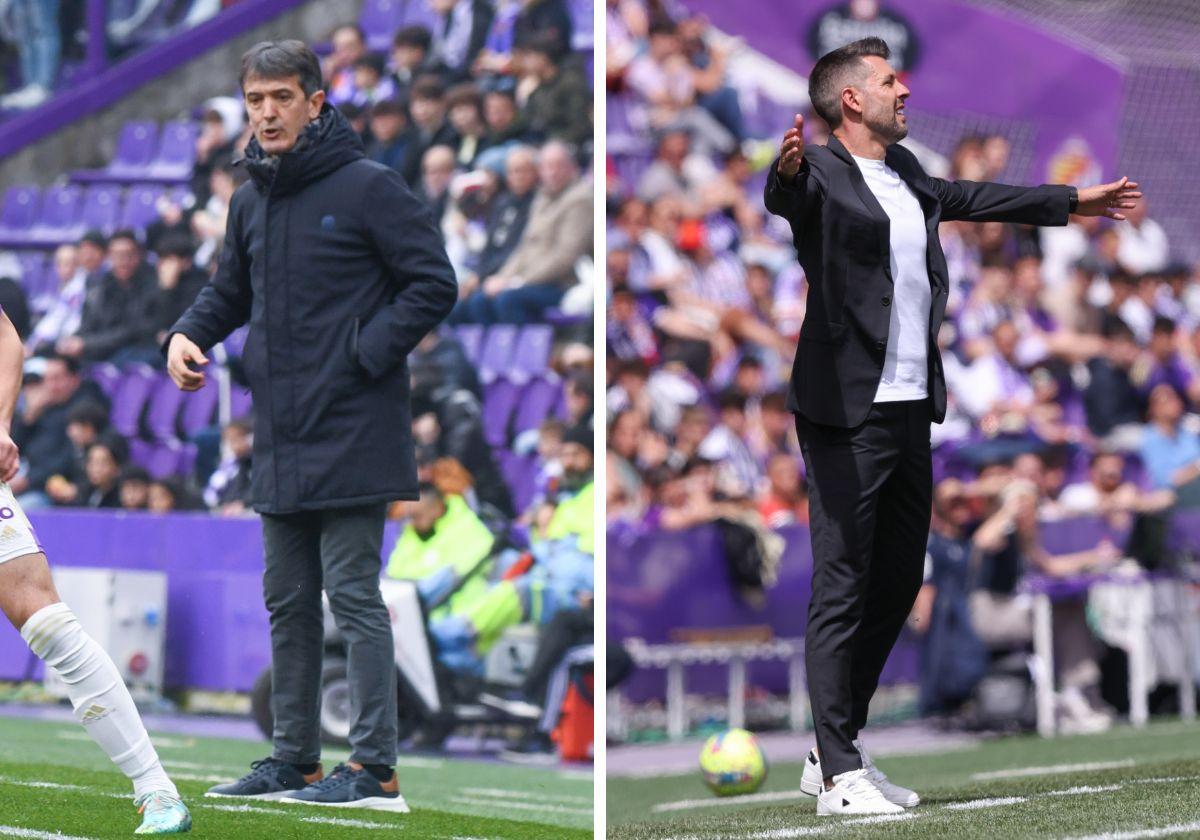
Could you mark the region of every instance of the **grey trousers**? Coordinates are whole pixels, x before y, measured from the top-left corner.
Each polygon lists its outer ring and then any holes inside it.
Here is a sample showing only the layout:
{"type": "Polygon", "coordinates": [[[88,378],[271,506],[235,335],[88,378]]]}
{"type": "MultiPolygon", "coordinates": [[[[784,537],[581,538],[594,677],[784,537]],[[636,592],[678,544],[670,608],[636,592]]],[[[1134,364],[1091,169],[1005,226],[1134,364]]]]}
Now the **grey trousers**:
{"type": "Polygon", "coordinates": [[[385,504],[374,504],[360,507],[320,510],[295,514],[262,516],[265,555],[264,598],[270,617],[272,653],[272,695],[274,758],[292,763],[307,764],[320,761],[319,713],[324,633],[321,593],[326,590],[336,624],[346,640],[351,709],[351,761],[363,764],[394,765],[397,746],[397,685],[391,624],[379,588],[385,504]]]}

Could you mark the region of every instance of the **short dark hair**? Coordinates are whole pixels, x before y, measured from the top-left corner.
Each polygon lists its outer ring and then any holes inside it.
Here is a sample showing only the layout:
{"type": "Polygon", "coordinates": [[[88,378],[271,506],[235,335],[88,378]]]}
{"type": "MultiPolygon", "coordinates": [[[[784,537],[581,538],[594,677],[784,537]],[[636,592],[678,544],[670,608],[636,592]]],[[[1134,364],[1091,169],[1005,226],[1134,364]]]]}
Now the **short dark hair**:
{"type": "Polygon", "coordinates": [[[554,64],[559,64],[563,58],[562,51],[562,46],[558,38],[552,32],[543,31],[528,33],[517,39],[513,45],[513,49],[543,55],[554,64]]]}
{"type": "Polygon", "coordinates": [[[1168,316],[1158,315],[1154,319],[1152,331],[1158,333],[1169,335],[1173,335],[1176,330],[1176,322],[1168,316]]]}
{"type": "Polygon", "coordinates": [[[446,105],[449,110],[457,106],[467,104],[473,106],[477,112],[482,112],[482,96],[477,86],[470,81],[452,86],[446,93],[446,105]]]}
{"type": "Polygon", "coordinates": [[[122,239],[130,241],[136,246],[140,252],[141,248],[141,243],[138,238],[137,234],[133,229],[125,228],[114,232],[109,239],[109,245],[117,241],[122,239]]]}
{"type": "Polygon", "coordinates": [[[101,447],[109,451],[118,467],[122,467],[129,460],[129,446],[126,440],[120,435],[114,432],[105,432],[100,435],[95,442],[88,447],[88,451],[97,447],[101,447]]]}
{"type": "Polygon", "coordinates": [[[386,60],[382,54],[373,52],[368,52],[355,61],[353,65],[355,69],[362,68],[366,68],[371,70],[381,77],[385,74],[386,60]]]}
{"type": "Polygon", "coordinates": [[[427,75],[419,78],[414,82],[410,92],[410,100],[444,100],[445,94],[445,88],[441,80],[434,76],[427,75]]]}
{"type": "Polygon", "coordinates": [[[77,357],[61,354],[57,352],[49,352],[44,357],[47,363],[52,362],[62,362],[67,369],[68,373],[75,376],[79,375],[81,367],[80,361],[77,357]]]}
{"type": "Polygon", "coordinates": [[[102,250],[107,248],[108,241],[104,234],[99,230],[95,229],[91,229],[84,233],[78,244],[90,244],[102,250]]]}
{"type": "Polygon", "coordinates": [[[148,485],[152,482],[152,478],[149,472],[143,467],[136,465],[128,465],[122,470],[119,481],[122,484],[129,482],[140,482],[148,485]]]}
{"type": "Polygon", "coordinates": [[[190,233],[182,231],[170,231],[162,236],[154,249],[159,258],[170,256],[193,259],[197,247],[190,233]]]}
{"type": "Polygon", "coordinates": [[[239,77],[239,87],[244,91],[246,80],[252,76],[267,79],[281,79],[296,76],[304,96],[309,97],[322,88],[322,75],[319,61],[316,55],[303,41],[291,39],[280,41],[262,41],[249,48],[243,55],[239,77]]]}
{"type": "Polygon", "coordinates": [[[78,403],[70,409],[67,415],[67,425],[79,423],[92,426],[98,433],[103,431],[108,427],[109,414],[106,408],[95,400],[85,400],[78,403]]]}
{"type": "Polygon", "coordinates": [[[890,59],[890,49],[882,39],[877,37],[868,37],[847,44],[822,56],[812,70],[809,80],[809,95],[815,111],[833,130],[843,122],[840,104],[841,91],[851,82],[859,78],[858,74],[864,69],[862,59],[868,56],[876,56],[885,59],[890,59]]]}
{"type": "Polygon", "coordinates": [[[383,99],[371,106],[369,116],[372,118],[383,116],[407,116],[406,110],[403,104],[397,99],[383,99]]]}
{"type": "Polygon", "coordinates": [[[718,395],[716,402],[719,411],[723,412],[727,410],[736,410],[740,412],[745,412],[747,403],[747,398],[735,389],[728,389],[718,395]]]}
{"type": "Polygon", "coordinates": [[[395,34],[393,41],[393,47],[417,47],[427,52],[431,48],[432,38],[430,30],[425,27],[417,25],[402,27],[395,34]]]}

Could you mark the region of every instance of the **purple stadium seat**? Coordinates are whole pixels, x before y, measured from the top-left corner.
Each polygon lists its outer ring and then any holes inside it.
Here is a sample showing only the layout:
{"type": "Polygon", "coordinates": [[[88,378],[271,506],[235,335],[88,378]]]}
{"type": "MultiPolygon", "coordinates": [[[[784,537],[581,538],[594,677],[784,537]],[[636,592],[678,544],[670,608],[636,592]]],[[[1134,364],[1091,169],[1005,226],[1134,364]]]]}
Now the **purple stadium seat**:
{"type": "Polygon", "coordinates": [[[507,444],[509,436],[509,423],[521,394],[521,387],[505,379],[498,379],[485,386],[483,409],[483,419],[485,440],[493,447],[499,447],[507,444]]]}
{"type": "Polygon", "coordinates": [[[155,152],[158,147],[158,125],[152,121],[133,121],[124,125],[118,138],[113,159],[107,169],[111,175],[131,174],[143,174],[153,161],[155,152]]]}
{"type": "Polygon", "coordinates": [[[509,368],[517,340],[518,327],[514,325],[500,324],[489,327],[482,348],[479,363],[480,380],[485,384],[496,380],[499,375],[506,372],[509,368]]]}
{"type": "Polygon", "coordinates": [[[122,375],[118,367],[110,363],[98,363],[90,368],[87,374],[90,379],[98,384],[105,395],[111,400],[114,396],[122,375]]]}
{"type": "Polygon", "coordinates": [[[252,397],[249,390],[238,385],[234,384],[231,388],[230,397],[230,419],[237,419],[245,417],[251,414],[252,406],[252,397]]]}
{"type": "Polygon", "coordinates": [[[572,21],[572,49],[578,51],[585,51],[593,48],[594,40],[593,0],[568,0],[568,8],[572,21]]]}
{"type": "Polygon", "coordinates": [[[41,191],[39,187],[28,185],[17,185],[9,188],[6,192],[3,206],[0,210],[0,236],[9,237],[24,237],[36,223],[40,206],[41,191]]]}
{"type": "Polygon", "coordinates": [[[182,457],[183,445],[176,441],[151,444],[151,449],[144,466],[154,479],[159,479],[177,475],[182,457]]]}
{"type": "Polygon", "coordinates": [[[520,455],[507,451],[498,451],[497,459],[512,495],[515,508],[518,512],[527,510],[533,499],[536,492],[537,455],[520,455]]]}
{"type": "Polygon", "coordinates": [[[103,184],[97,184],[88,188],[85,194],[80,219],[82,225],[87,229],[97,229],[110,234],[116,227],[120,211],[120,198],[121,190],[119,186],[103,184]]]}
{"type": "Polygon", "coordinates": [[[478,367],[483,343],[484,329],[482,325],[470,324],[458,325],[453,331],[461,344],[468,359],[473,364],[478,367]]]}
{"type": "Polygon", "coordinates": [[[198,391],[187,393],[184,398],[180,423],[184,436],[189,439],[197,432],[214,424],[219,397],[219,391],[214,383],[210,382],[198,391]]]}
{"type": "Polygon", "coordinates": [[[129,447],[130,461],[138,466],[148,470],[155,450],[155,445],[147,441],[135,437],[129,440],[129,447]]]}
{"type": "Polygon", "coordinates": [[[553,328],[545,324],[534,324],[523,327],[511,359],[508,372],[511,377],[519,381],[526,381],[543,373],[549,364],[551,347],[553,342],[553,328]]]}
{"type": "Polygon", "coordinates": [[[21,283],[26,292],[27,296],[31,296],[34,292],[42,286],[42,279],[47,267],[47,256],[45,252],[39,251],[23,251],[18,253],[17,258],[22,270],[21,283]]]}
{"type": "Polygon", "coordinates": [[[404,26],[421,25],[433,31],[438,31],[438,27],[444,26],[443,20],[432,8],[429,0],[406,0],[402,4],[402,15],[398,25],[404,26]]]}
{"type": "Polygon", "coordinates": [[[123,371],[122,378],[113,395],[110,422],[114,429],[128,438],[137,437],[141,415],[147,401],[158,382],[158,373],[147,364],[134,364],[123,371]]]}
{"type": "Polygon", "coordinates": [[[557,406],[563,392],[562,383],[556,379],[538,378],[533,380],[526,386],[516,410],[513,426],[514,434],[518,434],[538,427],[542,421],[552,414],[557,406]]]}
{"type": "Polygon", "coordinates": [[[130,187],[126,194],[119,221],[118,227],[127,228],[144,229],[158,218],[157,203],[164,193],[164,189],[160,186],[147,184],[130,187]]]}
{"type": "Polygon", "coordinates": [[[190,121],[172,121],[164,124],[157,155],[150,168],[150,174],[157,179],[184,182],[190,180],[195,161],[195,144],[199,128],[197,124],[190,121]]]}
{"type": "Polygon", "coordinates": [[[359,23],[367,38],[368,48],[373,51],[387,52],[391,48],[393,35],[400,25],[405,7],[411,0],[365,0],[362,6],[359,23]]]}
{"type": "Polygon", "coordinates": [[[193,473],[198,453],[198,448],[195,444],[187,443],[183,443],[178,452],[178,459],[175,472],[179,475],[184,476],[188,476],[193,473]]]}
{"type": "Polygon", "coordinates": [[[41,210],[37,221],[31,231],[32,238],[38,241],[55,244],[77,238],[83,232],[77,225],[82,203],[82,190],[77,185],[61,185],[48,188],[43,194],[41,210]]]}
{"type": "Polygon", "coordinates": [[[176,440],[178,436],[176,424],[185,395],[166,374],[161,374],[150,396],[147,417],[147,427],[154,440],[161,442],[176,440]]]}

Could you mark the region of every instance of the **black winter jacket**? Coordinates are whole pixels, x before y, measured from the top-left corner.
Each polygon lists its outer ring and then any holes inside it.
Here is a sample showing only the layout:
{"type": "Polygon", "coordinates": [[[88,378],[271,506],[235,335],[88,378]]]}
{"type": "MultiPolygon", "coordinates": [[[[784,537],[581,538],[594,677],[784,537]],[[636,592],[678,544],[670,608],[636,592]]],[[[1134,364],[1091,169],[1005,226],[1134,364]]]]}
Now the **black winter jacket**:
{"type": "Polygon", "coordinates": [[[182,332],[206,351],[243,323],[251,323],[242,359],[256,406],[252,505],[260,512],[273,514],[418,498],[406,356],[454,308],[457,285],[440,236],[429,215],[395,171],[366,159],[360,139],[339,112],[327,105],[291,151],[271,160],[252,139],[244,162],[252,178],[233,195],[218,272],[170,332],[182,332]]]}

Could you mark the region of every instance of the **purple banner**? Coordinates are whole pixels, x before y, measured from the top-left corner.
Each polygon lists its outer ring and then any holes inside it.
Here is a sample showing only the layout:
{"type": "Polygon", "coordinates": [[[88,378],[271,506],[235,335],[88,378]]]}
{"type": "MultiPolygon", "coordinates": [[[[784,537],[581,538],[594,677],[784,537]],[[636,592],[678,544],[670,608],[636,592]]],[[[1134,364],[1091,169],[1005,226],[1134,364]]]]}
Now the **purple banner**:
{"type": "MultiPolygon", "coordinates": [[[[776,584],[768,590],[765,605],[756,609],[739,598],[735,590],[713,526],[705,526],[685,531],[641,533],[616,526],[607,533],[607,635],[615,641],[637,636],[650,644],[679,641],[700,631],[722,631],[766,625],[775,637],[794,638],[803,637],[811,591],[812,557],[808,529],[797,525],[778,532],[787,540],[776,584]]],[[[1089,517],[1043,525],[1041,542],[1051,554],[1065,554],[1094,548],[1102,539],[1123,546],[1127,535],[1113,530],[1102,519],[1089,517]]],[[[905,632],[894,650],[882,677],[884,683],[915,682],[919,671],[919,639],[905,632]]],[[[1174,547],[1200,545],[1200,513],[1186,513],[1176,516],[1168,539],[1174,547]]],[[[725,687],[725,669],[706,667],[688,671],[688,686],[703,693],[721,694],[725,687]]],[[[749,670],[750,685],[780,692],[787,685],[784,667],[760,663],[749,670]]],[[[627,688],[630,696],[640,699],[665,696],[662,672],[639,675],[627,688]]]]}
{"type": "MultiPolygon", "coordinates": [[[[783,4],[773,0],[684,0],[689,9],[704,14],[720,30],[743,38],[751,48],[807,76],[820,53],[865,35],[877,35],[887,40],[911,90],[913,138],[921,141],[921,113],[941,116],[978,115],[1030,125],[1034,131],[1032,180],[1036,182],[1091,183],[1114,175],[1124,78],[1120,68],[1077,45],[1005,15],[952,0],[857,0],[851,4],[834,0],[809,0],[783,4]]],[[[780,135],[790,126],[780,125],[780,135]]]]}
{"type": "MultiPolygon", "coordinates": [[[[168,579],[165,685],[169,687],[246,692],[270,661],[268,617],[263,602],[261,581],[263,562],[260,522],[256,519],[225,519],[199,514],[154,515],[88,511],[30,511],[30,517],[52,567],[91,567],[163,571],[168,579]]],[[[41,678],[41,662],[31,662],[30,653],[16,630],[0,620],[0,680],[22,679],[31,663],[33,678],[41,678]]],[[[389,522],[385,529],[384,552],[389,552],[396,539],[397,524],[389,522]]]]}

